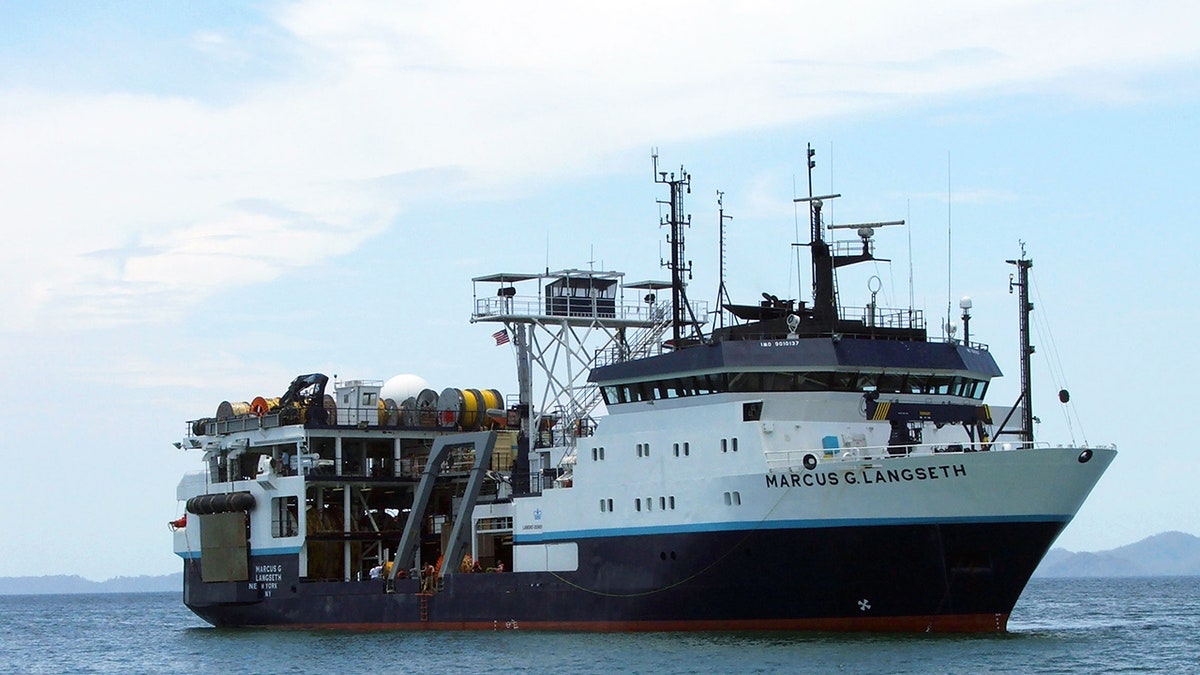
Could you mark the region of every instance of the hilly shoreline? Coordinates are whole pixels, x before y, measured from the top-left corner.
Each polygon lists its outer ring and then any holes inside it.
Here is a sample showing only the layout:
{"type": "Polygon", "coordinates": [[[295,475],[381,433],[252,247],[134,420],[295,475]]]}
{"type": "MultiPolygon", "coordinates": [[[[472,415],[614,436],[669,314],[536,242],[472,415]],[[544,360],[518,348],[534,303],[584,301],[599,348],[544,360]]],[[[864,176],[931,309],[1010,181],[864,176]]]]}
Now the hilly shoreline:
{"type": "Polygon", "coordinates": [[[1165,576],[1200,576],[1200,538],[1177,530],[1154,535],[1135,543],[1105,551],[1095,552],[1073,552],[1056,547],[1049,551],[1035,572],[1034,577],[1052,578],[1057,577],[1142,577],[1165,576]]]}

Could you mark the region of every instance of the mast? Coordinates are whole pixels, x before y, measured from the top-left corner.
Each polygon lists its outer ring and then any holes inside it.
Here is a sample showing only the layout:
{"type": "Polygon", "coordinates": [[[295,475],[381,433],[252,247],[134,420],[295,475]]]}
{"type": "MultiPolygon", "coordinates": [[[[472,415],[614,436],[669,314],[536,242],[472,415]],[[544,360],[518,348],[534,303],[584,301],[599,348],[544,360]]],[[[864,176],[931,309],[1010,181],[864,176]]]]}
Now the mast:
{"type": "Polygon", "coordinates": [[[725,273],[726,269],[725,258],[726,247],[725,238],[725,228],[727,220],[733,220],[732,216],[725,215],[723,209],[723,191],[717,191],[717,201],[719,209],[719,284],[716,305],[716,311],[720,328],[725,327],[725,305],[732,303],[725,284],[725,273]]]}
{"type": "Polygon", "coordinates": [[[652,157],[656,183],[668,185],[671,195],[669,202],[658,200],[659,204],[669,205],[669,215],[667,220],[659,224],[671,227],[668,239],[671,249],[671,261],[660,263],[671,271],[672,303],[673,316],[672,325],[673,346],[678,349],[682,344],[682,328],[686,323],[692,327],[692,333],[698,338],[702,337],[699,332],[699,324],[686,297],[686,285],[684,274],[690,279],[692,272],[691,261],[685,261],[684,228],[690,226],[690,216],[683,216],[683,196],[685,189],[690,195],[690,176],[681,165],[678,179],[674,172],[658,171],[657,165],[658,157],[655,152],[652,157]]]}
{"type": "Polygon", "coordinates": [[[837,198],[841,194],[834,194],[818,196],[813,195],[812,173],[816,165],[814,158],[816,152],[809,143],[806,148],[809,196],[805,198],[797,198],[794,202],[808,202],[810,209],[810,250],[812,266],[813,296],[813,317],[819,326],[829,331],[833,331],[836,325],[838,315],[834,290],[834,273],[835,263],[828,244],[823,240],[821,214],[823,200],[837,198]]]}
{"type": "Polygon", "coordinates": [[[1021,393],[1017,403],[1022,404],[1020,437],[1027,447],[1031,445],[1034,439],[1033,424],[1030,357],[1036,350],[1030,343],[1029,316],[1034,307],[1029,300],[1029,270],[1034,262],[1026,257],[1024,242],[1021,242],[1021,258],[1017,260],[1007,260],[1006,262],[1017,267],[1016,281],[1010,273],[1010,295],[1014,287],[1018,288],[1020,379],[1021,393]]]}
{"type": "Polygon", "coordinates": [[[816,165],[814,158],[815,152],[810,143],[807,147],[809,197],[794,199],[795,203],[808,202],[810,209],[810,243],[813,284],[813,302],[812,317],[817,326],[830,333],[835,333],[838,325],[839,311],[837,306],[835,272],[837,268],[873,260],[883,260],[874,258],[872,240],[876,228],[904,224],[904,220],[850,224],[829,225],[828,229],[854,229],[861,240],[861,252],[855,252],[843,242],[833,242],[839,245],[837,250],[831,250],[830,243],[824,240],[822,232],[825,227],[822,222],[821,211],[824,200],[839,198],[840,194],[813,196],[812,173],[816,165]]]}
{"type": "Polygon", "coordinates": [[[516,457],[511,476],[514,495],[525,495],[530,493],[529,456],[535,421],[532,413],[535,409],[534,405],[531,360],[531,352],[526,324],[512,323],[513,337],[517,360],[519,406],[518,409],[521,420],[517,441],[516,457]]]}

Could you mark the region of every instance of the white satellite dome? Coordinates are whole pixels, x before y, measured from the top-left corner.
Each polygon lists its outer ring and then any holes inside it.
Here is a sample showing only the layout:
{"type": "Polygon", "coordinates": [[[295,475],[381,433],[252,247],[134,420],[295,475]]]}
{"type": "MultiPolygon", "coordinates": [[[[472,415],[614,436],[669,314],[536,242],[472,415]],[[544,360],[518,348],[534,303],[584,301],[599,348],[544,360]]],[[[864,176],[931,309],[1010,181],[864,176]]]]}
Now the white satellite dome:
{"type": "Polygon", "coordinates": [[[390,378],[384,383],[380,393],[380,398],[384,400],[391,399],[398,404],[410,397],[416,397],[422,390],[431,388],[428,382],[420,376],[412,374],[400,374],[390,378]]]}

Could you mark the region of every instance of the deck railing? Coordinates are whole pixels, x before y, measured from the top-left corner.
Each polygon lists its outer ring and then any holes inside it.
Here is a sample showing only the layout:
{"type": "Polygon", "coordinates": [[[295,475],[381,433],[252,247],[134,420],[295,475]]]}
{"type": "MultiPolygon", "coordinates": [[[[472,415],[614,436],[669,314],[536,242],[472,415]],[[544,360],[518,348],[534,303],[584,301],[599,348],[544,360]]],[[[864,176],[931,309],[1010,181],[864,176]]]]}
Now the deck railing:
{"type": "Polygon", "coordinates": [[[836,462],[850,462],[920,455],[940,455],[987,451],[1008,451],[1025,449],[1054,447],[1048,442],[995,441],[986,443],[889,445],[873,446],[852,446],[833,449],[822,448],[789,450],[766,450],[764,454],[769,470],[773,472],[794,472],[805,469],[810,470],[818,464],[836,462]]]}
{"type": "Polygon", "coordinates": [[[848,307],[844,306],[839,308],[839,318],[848,321],[861,321],[865,326],[889,329],[926,329],[923,310],[915,309],[901,309],[881,307],[848,307]]]}

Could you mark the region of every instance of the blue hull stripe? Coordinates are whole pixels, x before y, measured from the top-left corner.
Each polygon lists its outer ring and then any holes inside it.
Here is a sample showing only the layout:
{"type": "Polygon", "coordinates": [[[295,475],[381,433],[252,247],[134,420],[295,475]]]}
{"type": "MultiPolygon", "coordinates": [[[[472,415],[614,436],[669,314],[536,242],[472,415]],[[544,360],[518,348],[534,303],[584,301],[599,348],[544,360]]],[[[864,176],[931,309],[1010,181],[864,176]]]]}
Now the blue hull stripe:
{"type": "Polygon", "coordinates": [[[521,544],[572,541],[584,539],[711,532],[748,531],[888,526],[993,523],[1068,523],[1073,516],[1057,514],[1032,514],[1015,516],[901,518],[887,519],[822,519],[720,522],[623,528],[586,529],[537,534],[524,533],[514,534],[514,543],[521,544]]]}

